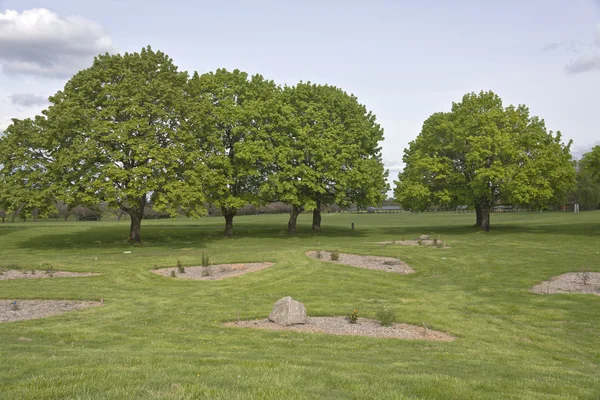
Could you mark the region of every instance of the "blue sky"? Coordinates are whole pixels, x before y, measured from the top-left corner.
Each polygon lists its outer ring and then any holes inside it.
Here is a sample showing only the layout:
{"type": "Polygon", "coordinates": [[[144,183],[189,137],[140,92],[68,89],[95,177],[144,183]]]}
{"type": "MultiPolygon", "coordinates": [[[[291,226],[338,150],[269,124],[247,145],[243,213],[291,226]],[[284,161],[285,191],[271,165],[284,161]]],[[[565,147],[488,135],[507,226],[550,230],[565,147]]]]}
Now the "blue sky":
{"type": "Polygon", "coordinates": [[[45,99],[61,88],[72,73],[91,64],[94,55],[103,52],[138,51],[147,44],[169,54],[181,69],[203,73],[222,67],[261,74],[281,84],[293,85],[301,80],[335,85],[355,94],[378,118],[385,131],[383,154],[393,180],[402,166],[403,150],[418,134],[424,120],[434,112],[447,110],[467,92],[493,89],[507,104],[526,104],[533,114],[544,118],[549,129],[562,131],[565,140],[573,139],[573,151],[576,156],[600,142],[600,0],[412,1],[209,1],[173,0],[168,2],[151,0],[0,0],[0,130],[6,127],[12,117],[22,118],[36,115],[46,106],[45,99]]]}

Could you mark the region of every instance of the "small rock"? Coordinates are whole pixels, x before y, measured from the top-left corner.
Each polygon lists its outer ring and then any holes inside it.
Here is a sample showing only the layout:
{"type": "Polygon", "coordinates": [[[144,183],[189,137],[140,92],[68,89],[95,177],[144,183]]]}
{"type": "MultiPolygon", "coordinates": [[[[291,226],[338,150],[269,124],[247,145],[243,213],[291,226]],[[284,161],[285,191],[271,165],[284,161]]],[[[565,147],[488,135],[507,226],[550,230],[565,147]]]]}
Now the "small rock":
{"type": "Polygon", "coordinates": [[[419,236],[418,240],[429,240],[430,238],[430,236],[428,235],[422,235],[420,236],[419,236]]]}
{"type": "Polygon", "coordinates": [[[295,300],[292,297],[288,296],[277,301],[274,305],[268,319],[277,324],[287,326],[297,324],[304,324],[308,321],[305,307],[302,303],[295,300]]]}

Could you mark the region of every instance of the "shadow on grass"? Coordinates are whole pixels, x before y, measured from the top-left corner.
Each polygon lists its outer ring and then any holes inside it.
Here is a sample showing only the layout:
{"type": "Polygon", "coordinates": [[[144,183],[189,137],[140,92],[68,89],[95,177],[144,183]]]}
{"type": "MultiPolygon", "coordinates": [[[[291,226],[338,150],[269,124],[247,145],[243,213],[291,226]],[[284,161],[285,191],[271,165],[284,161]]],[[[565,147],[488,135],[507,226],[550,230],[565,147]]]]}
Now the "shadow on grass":
{"type": "MultiPolygon", "coordinates": [[[[161,246],[175,249],[189,247],[201,248],[212,242],[230,240],[265,239],[287,241],[296,238],[308,238],[316,236],[309,227],[298,227],[297,235],[289,235],[286,230],[279,226],[264,224],[240,225],[234,228],[234,238],[224,238],[222,226],[210,226],[170,225],[149,225],[141,228],[142,246],[147,247],[161,246]]],[[[128,248],[132,246],[127,242],[127,238],[129,226],[119,226],[91,227],[84,231],[35,236],[19,243],[18,247],[24,249],[73,249],[128,248]]],[[[359,238],[365,236],[368,232],[354,231],[347,228],[335,227],[327,227],[327,229],[317,235],[321,237],[354,237],[359,238]]]]}

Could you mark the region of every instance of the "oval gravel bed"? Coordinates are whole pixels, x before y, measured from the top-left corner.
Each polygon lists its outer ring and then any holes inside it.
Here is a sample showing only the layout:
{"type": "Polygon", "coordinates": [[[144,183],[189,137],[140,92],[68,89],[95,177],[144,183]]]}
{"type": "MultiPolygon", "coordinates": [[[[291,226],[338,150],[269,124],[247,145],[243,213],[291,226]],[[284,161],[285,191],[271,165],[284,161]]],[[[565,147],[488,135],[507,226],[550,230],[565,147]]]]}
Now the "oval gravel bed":
{"type": "Polygon", "coordinates": [[[336,262],[331,260],[331,252],[327,251],[320,251],[321,257],[317,257],[318,251],[309,251],[304,254],[310,257],[323,261],[346,265],[361,268],[391,272],[402,274],[407,274],[415,272],[409,265],[396,258],[376,256],[367,256],[343,253],[339,253],[339,258],[336,262]]]}
{"type": "Polygon", "coordinates": [[[103,303],[90,301],[56,300],[17,300],[18,311],[11,309],[12,300],[0,300],[0,323],[42,318],[62,314],[68,312],[92,307],[99,306],[103,303]]]}
{"type": "Polygon", "coordinates": [[[346,317],[341,317],[308,317],[308,323],[289,326],[283,326],[272,322],[267,319],[243,321],[226,323],[225,326],[261,329],[265,330],[292,331],[310,333],[319,333],[337,335],[349,335],[382,338],[391,338],[421,340],[454,341],[455,337],[442,332],[428,329],[424,327],[406,324],[394,324],[388,327],[380,326],[379,322],[374,320],[363,318],[359,318],[356,324],[349,323],[346,317]]]}
{"type": "Polygon", "coordinates": [[[600,273],[596,272],[572,272],[556,276],[548,280],[534,286],[531,291],[538,294],[571,293],[586,294],[592,294],[600,296],[600,273]],[[587,277],[583,275],[587,273],[587,277]]]}
{"type": "Polygon", "coordinates": [[[152,270],[152,272],[159,275],[183,279],[198,280],[219,280],[235,276],[243,275],[249,273],[254,272],[273,266],[275,263],[267,262],[262,263],[248,263],[212,265],[207,267],[197,266],[185,267],[185,273],[180,273],[177,267],[165,268],[152,270]],[[176,275],[172,275],[173,271],[176,275]]]}
{"type": "Polygon", "coordinates": [[[101,275],[96,273],[84,273],[64,271],[57,271],[47,272],[43,270],[36,270],[34,274],[30,273],[33,271],[21,270],[5,270],[0,273],[0,280],[28,279],[56,278],[63,277],[81,277],[96,276],[101,275]]]}

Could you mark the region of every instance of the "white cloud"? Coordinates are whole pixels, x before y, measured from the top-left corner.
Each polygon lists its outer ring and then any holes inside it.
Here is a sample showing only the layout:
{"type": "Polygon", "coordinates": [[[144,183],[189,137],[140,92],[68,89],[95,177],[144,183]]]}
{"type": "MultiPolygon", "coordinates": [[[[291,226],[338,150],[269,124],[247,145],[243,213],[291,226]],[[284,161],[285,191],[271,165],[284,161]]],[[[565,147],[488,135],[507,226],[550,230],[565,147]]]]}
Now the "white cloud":
{"type": "Polygon", "coordinates": [[[5,74],[19,74],[58,78],[67,78],[79,70],[90,65],[94,56],[114,50],[111,38],[106,34],[101,26],[84,18],[73,16],[62,17],[46,9],[30,9],[20,13],[13,10],[8,10],[0,14],[0,63],[5,74]]]}
{"type": "Polygon", "coordinates": [[[580,56],[575,59],[565,67],[567,73],[571,74],[575,74],[597,70],[600,71],[600,51],[597,52],[580,56]]]}
{"type": "Polygon", "coordinates": [[[596,32],[595,39],[590,51],[572,60],[565,68],[566,72],[570,74],[577,74],[587,72],[596,71],[600,71],[600,22],[596,28],[596,32]]]}
{"type": "Polygon", "coordinates": [[[46,97],[38,95],[31,93],[16,93],[9,96],[10,101],[11,100],[12,104],[21,106],[26,107],[30,107],[44,105],[48,104],[48,101],[46,97]]]}

